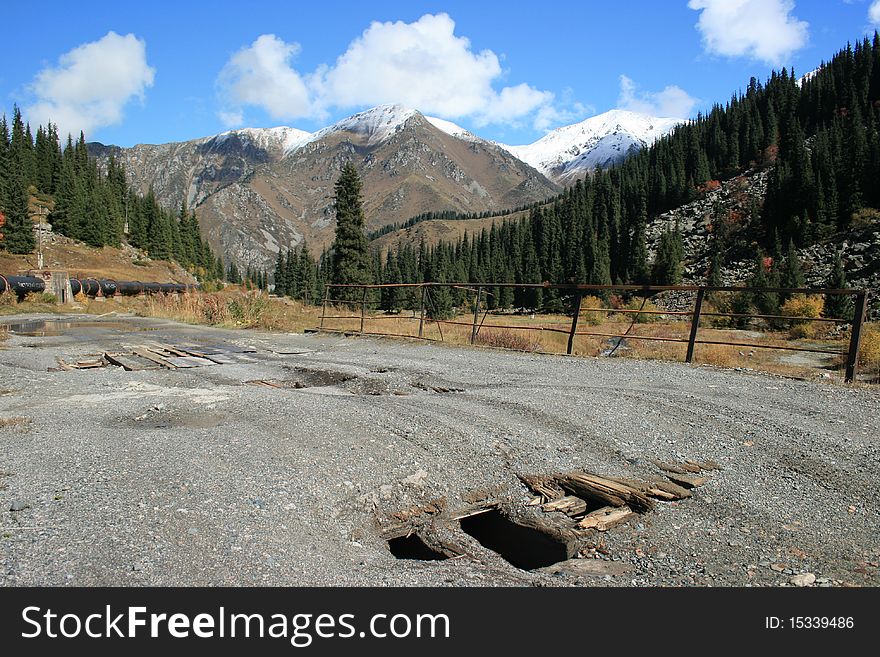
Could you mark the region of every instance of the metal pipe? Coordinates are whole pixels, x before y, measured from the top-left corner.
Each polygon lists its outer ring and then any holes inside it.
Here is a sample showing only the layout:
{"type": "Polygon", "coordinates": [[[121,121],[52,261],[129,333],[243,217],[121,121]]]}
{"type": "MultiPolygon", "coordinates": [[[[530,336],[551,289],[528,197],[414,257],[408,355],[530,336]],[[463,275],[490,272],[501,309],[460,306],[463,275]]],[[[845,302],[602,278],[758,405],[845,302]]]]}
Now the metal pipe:
{"type": "Polygon", "coordinates": [[[4,276],[0,275],[0,293],[9,292],[15,293],[19,297],[23,297],[30,293],[37,293],[45,291],[45,283],[40,277],[22,276],[4,276]]]}

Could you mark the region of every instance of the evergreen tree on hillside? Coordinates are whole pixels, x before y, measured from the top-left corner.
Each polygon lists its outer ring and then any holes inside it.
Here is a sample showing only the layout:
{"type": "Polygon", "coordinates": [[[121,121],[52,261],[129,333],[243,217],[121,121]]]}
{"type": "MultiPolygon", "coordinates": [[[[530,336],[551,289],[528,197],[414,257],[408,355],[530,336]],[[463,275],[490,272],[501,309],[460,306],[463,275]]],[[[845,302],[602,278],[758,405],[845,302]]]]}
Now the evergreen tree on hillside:
{"type": "Polygon", "coordinates": [[[683,265],[683,247],[681,234],[677,227],[673,229],[668,229],[662,233],[653,265],[652,274],[652,283],[656,285],[676,285],[681,282],[683,265]]]}
{"type": "MultiPolygon", "coordinates": [[[[361,195],[362,183],[355,167],[350,161],[343,166],[340,177],[335,185],[336,236],[333,245],[332,282],[338,284],[372,284],[372,265],[367,241],[364,231],[364,218],[361,195]]],[[[334,299],[359,300],[362,292],[343,288],[334,288],[334,299]]]]}
{"type": "Polygon", "coordinates": [[[0,243],[0,247],[14,254],[27,254],[32,252],[36,245],[33,228],[33,223],[29,215],[29,195],[22,176],[13,176],[9,184],[8,199],[6,210],[6,222],[2,229],[3,239],[0,243]]]}
{"type": "MultiPolygon", "coordinates": [[[[839,319],[847,321],[852,318],[854,310],[854,305],[853,300],[850,296],[834,294],[826,294],[823,312],[823,316],[830,318],[839,319]]],[[[846,289],[849,287],[843,264],[842,254],[838,251],[835,255],[835,259],[833,267],[829,277],[825,284],[828,289],[846,289]]]]}

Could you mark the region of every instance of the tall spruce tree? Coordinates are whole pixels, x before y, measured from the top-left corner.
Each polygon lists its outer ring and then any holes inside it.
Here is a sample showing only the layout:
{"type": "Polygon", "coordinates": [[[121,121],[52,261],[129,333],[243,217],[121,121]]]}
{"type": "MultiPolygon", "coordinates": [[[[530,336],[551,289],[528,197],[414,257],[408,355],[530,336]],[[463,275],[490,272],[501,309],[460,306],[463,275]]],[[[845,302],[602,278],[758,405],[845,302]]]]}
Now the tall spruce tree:
{"type": "MultiPolygon", "coordinates": [[[[333,245],[332,282],[336,284],[372,284],[372,260],[370,256],[367,238],[364,233],[364,216],[362,204],[362,183],[354,164],[346,162],[335,185],[336,236],[333,245]]],[[[362,293],[356,290],[341,288],[334,288],[334,298],[342,300],[359,300],[362,293]]]]}
{"type": "Polygon", "coordinates": [[[6,209],[6,222],[2,228],[3,238],[0,242],[0,246],[14,254],[27,254],[33,251],[36,244],[34,236],[33,225],[29,213],[29,195],[22,176],[15,175],[10,182],[8,194],[8,201],[6,209]]]}

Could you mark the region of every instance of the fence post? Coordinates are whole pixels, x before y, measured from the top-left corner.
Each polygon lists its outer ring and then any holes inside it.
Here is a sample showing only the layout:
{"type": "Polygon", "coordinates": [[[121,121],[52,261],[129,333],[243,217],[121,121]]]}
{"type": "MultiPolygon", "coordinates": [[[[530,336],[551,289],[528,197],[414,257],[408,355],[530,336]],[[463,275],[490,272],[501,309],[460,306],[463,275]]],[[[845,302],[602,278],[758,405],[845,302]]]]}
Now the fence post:
{"type": "Polygon", "coordinates": [[[477,292],[474,310],[474,315],[470,343],[474,345],[475,341],[477,332],[477,325],[480,302],[482,291],[482,287],[478,287],[477,292]]]}
{"type": "Polygon", "coordinates": [[[693,312],[691,328],[688,344],[686,358],[686,363],[692,363],[702,308],[705,292],[705,288],[700,288],[697,293],[693,312]]]}
{"type": "Polygon", "coordinates": [[[364,330],[365,308],[368,288],[364,285],[361,304],[360,323],[360,333],[363,334],[364,330]]]}
{"type": "Polygon", "coordinates": [[[574,312],[567,347],[567,354],[571,356],[573,349],[573,345],[576,332],[581,309],[582,299],[582,293],[577,293],[574,312]]]}
{"type": "Polygon", "coordinates": [[[418,337],[423,339],[423,332],[425,313],[425,302],[426,288],[424,282],[421,287],[420,315],[419,324],[418,337]]]}
{"type": "Polygon", "coordinates": [[[851,330],[851,335],[849,348],[846,365],[845,381],[849,383],[854,382],[857,372],[858,360],[858,356],[860,348],[862,327],[866,319],[868,300],[867,291],[864,290],[857,293],[851,330]]]}
{"type": "Polygon", "coordinates": [[[322,304],[322,310],[319,328],[323,329],[324,325],[327,304],[329,292],[329,285],[325,284],[325,292],[322,304]]]}

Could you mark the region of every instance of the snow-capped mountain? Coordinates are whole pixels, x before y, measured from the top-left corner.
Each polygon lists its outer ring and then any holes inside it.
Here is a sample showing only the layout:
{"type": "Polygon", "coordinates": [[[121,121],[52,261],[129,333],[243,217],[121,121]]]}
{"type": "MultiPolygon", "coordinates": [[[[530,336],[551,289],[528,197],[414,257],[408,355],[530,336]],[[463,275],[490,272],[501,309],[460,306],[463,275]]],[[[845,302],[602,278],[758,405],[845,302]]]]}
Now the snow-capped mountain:
{"type": "Polygon", "coordinates": [[[514,155],[556,182],[566,184],[594,169],[607,167],[619,162],[633,152],[650,145],[684,120],[673,118],[660,118],[625,110],[615,109],[574,124],[558,128],[531,144],[519,146],[500,145],[514,155]]]}

